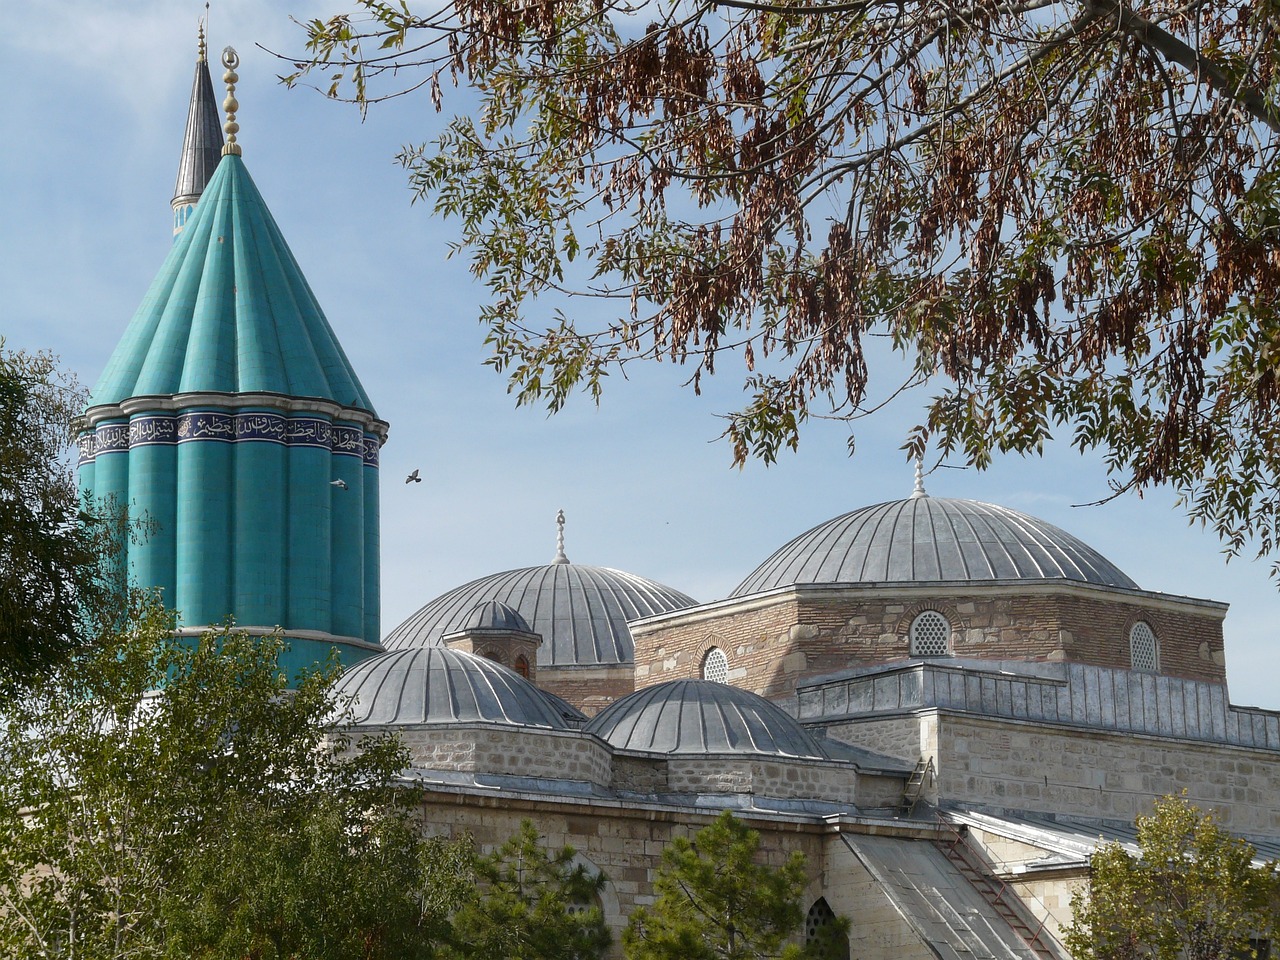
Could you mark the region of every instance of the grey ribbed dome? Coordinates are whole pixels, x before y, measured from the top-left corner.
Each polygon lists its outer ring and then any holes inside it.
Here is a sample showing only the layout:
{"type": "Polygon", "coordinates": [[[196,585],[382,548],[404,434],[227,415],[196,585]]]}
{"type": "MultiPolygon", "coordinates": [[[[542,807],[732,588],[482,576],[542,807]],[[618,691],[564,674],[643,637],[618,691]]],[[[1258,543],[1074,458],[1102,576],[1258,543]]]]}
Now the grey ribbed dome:
{"type": "Polygon", "coordinates": [[[588,723],[584,730],[597,735],[618,749],[673,754],[735,753],[764,754],[818,758],[827,756],[822,747],[797,721],[772,702],[750,691],[708,680],[687,679],[668,682],[641,689],[611,704],[588,723]]]}
{"type": "Polygon", "coordinates": [[[560,706],[527,680],[502,665],[479,656],[442,647],[394,651],[367,659],[347,669],[335,687],[335,695],[341,700],[354,696],[352,708],[356,724],[387,725],[463,722],[489,722],[567,729],[560,706]]]}
{"type": "Polygon", "coordinates": [[[633,662],[633,642],[626,622],[695,605],[689,596],[651,580],[614,569],[561,562],[498,573],[467,583],[433,600],[391,631],[383,641],[388,650],[437,645],[441,637],[461,630],[476,606],[490,600],[497,600],[518,612],[543,641],[537,655],[540,666],[623,664],[633,662]]]}
{"type": "Polygon", "coordinates": [[[515,610],[506,604],[496,600],[490,600],[479,604],[466,615],[458,629],[466,631],[475,630],[487,630],[508,631],[529,633],[533,632],[527,621],[515,610]]]}
{"type": "Polygon", "coordinates": [[[793,539],[758,566],[730,595],[737,597],[798,583],[931,582],[1009,580],[1065,580],[1133,589],[1138,585],[1094,549],[1054,525],[1017,511],[976,501],[923,496],[874,505],[832,519],[793,539]]]}

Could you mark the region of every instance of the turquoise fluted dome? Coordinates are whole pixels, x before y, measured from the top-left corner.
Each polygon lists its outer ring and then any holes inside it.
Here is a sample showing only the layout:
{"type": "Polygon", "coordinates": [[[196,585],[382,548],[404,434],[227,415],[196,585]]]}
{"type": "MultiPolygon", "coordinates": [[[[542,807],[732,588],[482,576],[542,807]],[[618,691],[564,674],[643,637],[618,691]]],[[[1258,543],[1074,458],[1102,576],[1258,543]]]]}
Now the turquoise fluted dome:
{"type": "Polygon", "coordinates": [[[91,394],[91,406],[117,404],[129,398],[194,393],[274,393],[296,398],[316,398],[373,413],[373,407],[240,156],[224,156],[91,394]]]}
{"type": "Polygon", "coordinates": [[[387,433],[239,155],[224,155],[199,197],[180,197],[179,235],[91,395],[80,436],[80,486],[86,494],[144,524],[147,536],[119,542],[123,566],[134,585],[158,591],[179,617],[181,634],[198,634],[209,624],[231,619],[254,635],[281,630],[292,645],[283,665],[293,673],[323,660],[335,649],[347,665],[381,650],[378,458],[387,433]]]}

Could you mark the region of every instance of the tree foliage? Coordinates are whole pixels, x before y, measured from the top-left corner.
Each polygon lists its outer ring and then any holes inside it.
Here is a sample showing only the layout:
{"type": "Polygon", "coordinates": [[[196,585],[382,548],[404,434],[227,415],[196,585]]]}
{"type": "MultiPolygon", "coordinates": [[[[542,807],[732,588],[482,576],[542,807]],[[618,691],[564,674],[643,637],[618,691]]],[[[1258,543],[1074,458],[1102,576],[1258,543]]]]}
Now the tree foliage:
{"type": "Polygon", "coordinates": [[[599,960],[612,941],[597,898],[606,877],[593,873],[575,860],[572,848],[566,847],[554,853],[548,852],[532,822],[525,820],[516,836],[490,855],[475,857],[471,866],[474,883],[471,894],[463,899],[452,916],[452,940],[447,956],[452,960],[599,960]]]}
{"type": "Polygon", "coordinates": [[[1253,941],[1280,938],[1280,873],[1274,863],[1255,867],[1255,851],[1249,844],[1227,833],[1212,814],[1205,814],[1181,796],[1158,799],[1153,814],[1138,818],[1138,855],[1131,854],[1118,844],[1103,845],[1091,858],[1091,883],[1072,897],[1073,921],[1067,931],[1066,944],[1076,960],[1237,960],[1254,956],[1253,941]]]}
{"type": "Polygon", "coordinates": [[[417,193],[460,222],[458,247],[492,294],[481,310],[495,368],[506,372],[519,400],[559,407],[579,385],[598,398],[605,375],[641,359],[690,364],[692,385],[733,363],[747,395],[726,428],[736,462],[795,446],[808,417],[859,418],[906,384],[930,383],[936,392],[906,444],[914,455],[929,445],[983,467],[998,451],[1035,452],[1055,433],[1105,455],[1117,490],[1169,484],[1182,492],[1192,515],[1215,526],[1231,551],[1275,548],[1280,516],[1280,315],[1274,293],[1280,280],[1279,86],[1276,0],[696,0],[456,0],[412,8],[402,0],[353,0],[358,11],[306,23],[309,47],[285,82],[318,76],[326,93],[368,104],[408,92],[431,97],[439,110],[448,85],[466,83],[480,99],[432,142],[406,148],[401,157],[417,193]],[[872,386],[868,346],[878,336],[905,358],[897,369],[872,386]],[[563,306],[605,302],[567,317],[563,306]]]}
{"type": "Polygon", "coordinates": [[[212,632],[195,645],[171,637],[171,618],[155,605],[146,605],[114,642],[84,651],[5,709],[0,735],[0,953],[13,958],[195,958],[241,960],[414,958],[433,956],[465,874],[467,849],[421,840],[413,814],[414,793],[395,781],[408,758],[393,739],[365,740],[355,752],[333,731],[335,662],[302,678],[292,693],[277,663],[282,641],[212,632]]]}
{"type": "Polygon", "coordinates": [[[10,689],[52,667],[98,631],[84,621],[87,614],[101,617],[114,608],[109,597],[109,580],[103,567],[109,536],[108,518],[92,518],[83,514],[68,458],[73,420],[83,408],[83,396],[48,355],[6,350],[0,338],[0,687],[10,689]]]}
{"type": "MultiPolygon", "coordinates": [[[[654,886],[656,898],[652,906],[636,909],[623,936],[627,960],[816,960],[825,955],[819,944],[801,945],[792,941],[805,920],[800,900],[806,883],[805,857],[795,851],[781,867],[773,868],[758,862],[760,836],[727,811],[689,840],[678,836],[665,848],[654,886]]],[[[841,935],[848,928],[837,923],[841,935]]]]}

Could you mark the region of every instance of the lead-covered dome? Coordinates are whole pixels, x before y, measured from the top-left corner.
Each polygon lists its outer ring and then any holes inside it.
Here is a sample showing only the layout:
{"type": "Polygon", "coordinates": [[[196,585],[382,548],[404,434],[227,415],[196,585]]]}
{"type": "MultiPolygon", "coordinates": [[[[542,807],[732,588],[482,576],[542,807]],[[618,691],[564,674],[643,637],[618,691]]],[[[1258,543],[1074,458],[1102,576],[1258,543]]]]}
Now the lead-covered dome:
{"type": "Polygon", "coordinates": [[[335,686],[335,697],[341,701],[351,698],[352,720],[361,725],[404,725],[463,722],[485,722],[567,729],[561,704],[510,669],[483,657],[442,647],[396,651],[376,656],[348,668],[335,686]]]}
{"type": "Polygon", "coordinates": [[[668,754],[704,754],[743,753],[815,758],[826,758],[824,749],[797,721],[772,702],[752,692],[709,680],[681,679],[643,688],[611,704],[588,723],[583,730],[597,735],[617,749],[668,754]]]}
{"type": "Polygon", "coordinates": [[[827,521],[793,539],[758,566],[730,595],[739,597],[797,583],[938,582],[1017,580],[1065,580],[1137,590],[1137,584],[1093,548],[1052,524],[1012,509],[971,500],[918,496],[862,508],[827,521]]]}
{"type": "Polygon", "coordinates": [[[655,581],[619,570],[561,561],[489,575],[455,588],[424,606],[389,633],[383,643],[389,650],[437,645],[443,636],[465,629],[472,611],[488,601],[497,601],[516,611],[543,640],[538,652],[539,666],[631,664],[635,652],[627,622],[695,605],[693,598],[655,581]]]}

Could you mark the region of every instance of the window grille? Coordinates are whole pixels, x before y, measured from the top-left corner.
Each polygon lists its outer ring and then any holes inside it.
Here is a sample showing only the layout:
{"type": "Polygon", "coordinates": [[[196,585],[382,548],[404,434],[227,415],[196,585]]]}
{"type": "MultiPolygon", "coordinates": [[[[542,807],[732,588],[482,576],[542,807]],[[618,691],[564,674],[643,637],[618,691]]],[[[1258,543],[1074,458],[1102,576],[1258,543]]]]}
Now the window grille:
{"type": "Polygon", "coordinates": [[[1157,672],[1159,668],[1159,654],[1158,641],[1150,625],[1144,621],[1138,621],[1130,630],[1130,642],[1131,664],[1133,669],[1146,672],[1157,672]]]}
{"type": "Polygon", "coordinates": [[[846,937],[841,936],[835,922],[836,918],[825,898],[819,898],[809,909],[805,922],[805,941],[822,960],[849,960],[849,945],[846,937]]]}
{"type": "Polygon", "coordinates": [[[950,646],[951,626],[945,617],[937,611],[928,610],[919,614],[913,621],[910,628],[910,655],[918,657],[937,657],[950,655],[950,646]]]}
{"type": "Polygon", "coordinates": [[[718,647],[714,647],[705,654],[702,666],[702,678],[708,680],[720,683],[727,683],[728,675],[728,658],[724,651],[718,647]]]}
{"type": "Polygon", "coordinates": [[[529,664],[523,655],[519,655],[515,658],[514,665],[514,671],[527,680],[529,676],[529,664]]]}

